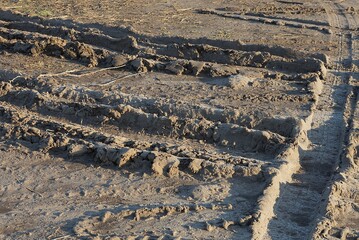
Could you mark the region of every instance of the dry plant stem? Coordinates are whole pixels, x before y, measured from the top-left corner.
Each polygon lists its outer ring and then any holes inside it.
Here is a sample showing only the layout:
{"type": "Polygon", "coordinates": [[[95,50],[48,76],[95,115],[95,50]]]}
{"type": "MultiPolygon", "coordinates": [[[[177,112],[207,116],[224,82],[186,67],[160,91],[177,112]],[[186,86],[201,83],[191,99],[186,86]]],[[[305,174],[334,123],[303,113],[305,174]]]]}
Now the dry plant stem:
{"type": "Polygon", "coordinates": [[[37,78],[39,79],[45,77],[50,77],[63,76],[80,77],[86,76],[101,72],[109,70],[119,69],[124,67],[127,65],[122,65],[120,66],[104,68],[97,70],[89,72],[82,74],[74,74],[72,73],[81,72],[81,70],[75,69],[62,72],[58,73],[42,74],[38,75],[37,78]]]}
{"type": "Polygon", "coordinates": [[[102,87],[107,86],[119,80],[125,79],[128,78],[142,74],[140,73],[133,73],[135,74],[131,74],[123,76],[119,78],[114,79],[107,82],[98,84],[94,83],[95,84],[90,84],[90,86],[100,86],[102,87]]]}

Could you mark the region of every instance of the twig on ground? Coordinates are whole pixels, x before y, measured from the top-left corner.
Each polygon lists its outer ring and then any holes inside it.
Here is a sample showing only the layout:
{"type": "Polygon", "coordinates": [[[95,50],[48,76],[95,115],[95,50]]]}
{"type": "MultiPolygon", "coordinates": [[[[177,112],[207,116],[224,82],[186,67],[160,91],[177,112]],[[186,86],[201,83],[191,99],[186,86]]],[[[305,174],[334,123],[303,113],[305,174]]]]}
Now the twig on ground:
{"type": "Polygon", "coordinates": [[[60,237],[54,238],[50,239],[52,240],[58,240],[63,239],[69,237],[71,237],[71,235],[65,235],[60,237]]]}
{"type": "Polygon", "coordinates": [[[53,233],[48,236],[47,235],[47,239],[49,239],[53,237],[55,235],[60,231],[60,228],[59,227],[57,228],[56,229],[53,233]]]}
{"type": "Polygon", "coordinates": [[[177,12],[181,12],[193,10],[193,8],[185,8],[181,9],[176,9],[177,12]]]}
{"type": "MultiPolygon", "coordinates": [[[[32,189],[30,189],[30,188],[25,186],[26,189],[31,192],[37,194],[41,197],[42,197],[44,196],[40,193],[32,189]]],[[[23,186],[23,184],[19,179],[15,178],[16,182],[20,185],[23,186]]]]}
{"type": "Polygon", "coordinates": [[[22,75],[19,75],[13,78],[14,79],[9,80],[9,83],[11,83],[18,78],[22,77],[22,75]]]}
{"type": "Polygon", "coordinates": [[[104,83],[95,83],[88,85],[91,86],[107,86],[119,80],[125,79],[131,77],[136,76],[142,74],[140,73],[133,73],[135,74],[131,74],[120,77],[109,81],[104,83]]]}
{"type": "Polygon", "coordinates": [[[120,66],[104,68],[97,70],[88,72],[81,74],[73,74],[77,72],[80,73],[85,71],[83,70],[74,69],[72,70],[68,70],[63,72],[57,73],[41,74],[36,77],[39,78],[48,77],[63,76],[80,77],[81,77],[93,74],[104,71],[118,69],[125,67],[127,65],[122,65],[120,66]]]}
{"type": "Polygon", "coordinates": [[[42,197],[44,196],[40,193],[34,190],[27,187],[24,187],[29,191],[39,195],[41,197],[42,197]]]}

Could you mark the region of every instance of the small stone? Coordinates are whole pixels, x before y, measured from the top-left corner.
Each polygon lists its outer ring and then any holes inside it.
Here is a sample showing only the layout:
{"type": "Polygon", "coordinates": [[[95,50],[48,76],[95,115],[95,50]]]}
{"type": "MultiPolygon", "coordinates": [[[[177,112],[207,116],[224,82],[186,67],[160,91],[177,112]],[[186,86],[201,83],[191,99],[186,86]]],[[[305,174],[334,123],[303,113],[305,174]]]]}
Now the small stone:
{"type": "Polygon", "coordinates": [[[103,223],[110,219],[112,215],[112,213],[108,211],[103,215],[102,220],[103,223]]]}
{"type": "Polygon", "coordinates": [[[185,68],[176,61],[172,62],[166,65],[166,70],[171,71],[169,72],[173,73],[177,75],[181,75],[184,72],[185,68]]]}
{"type": "Polygon", "coordinates": [[[214,231],[215,227],[207,222],[206,223],[206,230],[210,232],[214,231]]]}
{"type": "Polygon", "coordinates": [[[140,72],[147,72],[147,69],[143,62],[142,58],[140,58],[133,60],[131,63],[131,65],[135,71],[140,72]]]}

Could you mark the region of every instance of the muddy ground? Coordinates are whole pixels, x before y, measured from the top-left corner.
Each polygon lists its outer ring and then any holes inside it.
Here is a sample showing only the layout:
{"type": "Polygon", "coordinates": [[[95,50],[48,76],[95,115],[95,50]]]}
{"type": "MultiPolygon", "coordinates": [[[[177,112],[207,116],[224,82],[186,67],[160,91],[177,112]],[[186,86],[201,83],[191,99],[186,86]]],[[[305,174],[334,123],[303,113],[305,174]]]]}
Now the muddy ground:
{"type": "Polygon", "coordinates": [[[358,83],[359,75],[359,9],[357,0],[335,1],[219,1],[156,0],[142,1],[99,1],[95,0],[61,1],[0,0],[0,239],[357,239],[359,235],[359,163],[358,159],[359,141],[358,83]]]}

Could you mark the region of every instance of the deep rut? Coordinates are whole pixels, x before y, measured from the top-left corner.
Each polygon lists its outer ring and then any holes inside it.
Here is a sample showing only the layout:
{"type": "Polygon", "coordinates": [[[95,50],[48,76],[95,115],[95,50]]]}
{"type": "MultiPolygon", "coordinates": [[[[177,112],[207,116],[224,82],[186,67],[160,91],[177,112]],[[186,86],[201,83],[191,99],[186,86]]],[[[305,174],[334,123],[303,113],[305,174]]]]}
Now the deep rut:
{"type": "MultiPolygon", "coordinates": [[[[341,87],[336,86],[337,90],[331,94],[331,86],[326,85],[322,96],[327,96],[327,99],[322,99],[319,104],[314,114],[312,128],[308,133],[308,138],[311,143],[308,149],[301,151],[300,158],[301,169],[293,175],[292,181],[282,186],[280,195],[275,206],[276,218],[270,222],[268,233],[272,239],[281,239],[291,235],[291,239],[310,239],[310,234],[315,223],[318,207],[322,201],[322,195],[325,190],[337,163],[341,145],[337,143],[342,141],[342,134],[344,127],[344,123],[342,118],[343,112],[343,106],[346,94],[346,89],[341,87]],[[328,106],[336,106],[335,108],[328,106]]],[[[332,75],[331,78],[336,78],[332,75]]]]}
{"type": "Polygon", "coordinates": [[[307,149],[303,149],[300,153],[300,170],[294,174],[291,181],[281,187],[281,193],[276,203],[275,210],[276,217],[270,221],[268,231],[268,237],[275,239],[311,239],[313,230],[316,227],[318,215],[318,209],[325,204],[328,197],[326,191],[330,185],[333,174],[338,165],[342,152],[347,124],[347,120],[343,117],[346,106],[352,104],[348,96],[352,94],[349,82],[351,74],[348,66],[351,66],[353,50],[351,34],[346,32],[353,27],[354,21],[347,17],[342,7],[338,4],[334,4],[330,9],[334,9],[335,15],[331,19],[336,28],[340,29],[338,36],[338,54],[336,68],[336,72],[330,73],[327,80],[318,105],[314,112],[312,128],[308,133],[308,140],[311,142],[307,149]]]}

